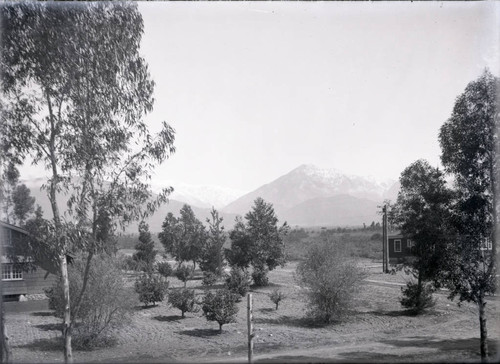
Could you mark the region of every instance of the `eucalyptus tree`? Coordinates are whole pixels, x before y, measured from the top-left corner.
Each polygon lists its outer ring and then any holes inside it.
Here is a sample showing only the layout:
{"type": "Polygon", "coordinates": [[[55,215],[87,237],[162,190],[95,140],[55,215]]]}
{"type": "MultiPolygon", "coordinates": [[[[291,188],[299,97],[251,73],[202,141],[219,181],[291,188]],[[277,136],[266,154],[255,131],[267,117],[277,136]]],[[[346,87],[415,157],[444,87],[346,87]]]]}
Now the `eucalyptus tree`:
{"type": "Polygon", "coordinates": [[[449,266],[449,286],[452,298],[458,296],[460,302],[465,301],[477,304],[479,311],[481,357],[484,361],[488,357],[486,315],[485,308],[487,295],[494,293],[496,288],[496,228],[498,221],[497,177],[498,173],[498,132],[499,128],[498,95],[499,80],[486,70],[478,79],[469,83],[462,94],[457,97],[451,116],[440,129],[439,139],[442,151],[441,160],[446,171],[454,176],[457,190],[457,200],[454,225],[457,231],[455,250],[448,260],[449,266]]]}
{"type": "MultiPolygon", "coordinates": [[[[87,251],[87,268],[94,254],[101,250],[116,227],[144,217],[166,199],[170,189],[164,189],[155,200],[149,183],[153,169],[173,153],[174,130],[164,122],[155,136],[150,133],[142,117],[152,110],[154,85],[145,61],[138,53],[143,30],[143,21],[136,4],[103,2],[65,4],[32,2],[3,4],[1,8],[1,69],[2,103],[3,149],[17,161],[26,161],[28,156],[33,163],[44,165],[49,175],[45,185],[51,206],[52,218],[47,224],[45,238],[51,242],[51,251],[55,252],[60,270],[66,306],[63,321],[63,334],[65,341],[65,362],[72,362],[71,333],[72,324],[71,312],[78,312],[78,307],[71,310],[67,268],[67,252],[80,250],[87,251]],[[65,193],[70,195],[67,210],[60,205],[60,196],[65,193]]],[[[85,280],[76,305],[80,303],[87,285],[85,280]]]]}

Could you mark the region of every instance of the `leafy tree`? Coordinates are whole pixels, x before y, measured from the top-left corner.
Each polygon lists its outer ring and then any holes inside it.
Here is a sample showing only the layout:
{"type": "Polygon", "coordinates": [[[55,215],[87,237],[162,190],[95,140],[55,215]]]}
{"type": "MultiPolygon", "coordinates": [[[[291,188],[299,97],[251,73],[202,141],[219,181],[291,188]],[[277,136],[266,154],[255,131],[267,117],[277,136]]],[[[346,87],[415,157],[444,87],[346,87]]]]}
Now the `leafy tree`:
{"type": "Polygon", "coordinates": [[[65,339],[65,362],[72,362],[71,333],[72,326],[66,254],[69,250],[84,250],[88,252],[87,265],[81,290],[77,295],[77,312],[87,286],[89,267],[94,254],[103,249],[117,224],[122,225],[144,217],[144,205],[149,213],[165,200],[169,190],[165,189],[155,201],[151,201],[152,193],[150,186],[145,183],[156,165],[165,160],[173,150],[174,131],[165,123],[156,137],[151,135],[141,118],[153,108],[153,85],[145,61],[138,53],[144,24],[135,3],[94,3],[76,3],[71,6],[61,6],[51,3],[10,3],[1,7],[2,40],[1,45],[2,116],[3,138],[2,149],[21,164],[29,155],[34,163],[45,165],[49,173],[46,185],[52,212],[50,241],[57,255],[66,304],[63,322],[63,335],[65,339]],[[70,192],[68,211],[73,220],[64,220],[58,196],[62,192],[70,192]],[[137,143],[133,150],[130,145],[132,141],[137,143]]]}
{"type": "Polygon", "coordinates": [[[162,231],[158,235],[160,242],[164,245],[166,252],[170,253],[177,261],[181,263],[185,261],[193,261],[193,272],[201,256],[202,248],[205,244],[206,234],[204,226],[196,217],[192,209],[189,205],[185,204],[180,211],[180,218],[175,218],[172,213],[168,213],[162,225],[162,231]]]}
{"type": "Polygon", "coordinates": [[[225,285],[228,290],[233,293],[237,295],[238,300],[242,297],[246,295],[250,288],[251,279],[247,271],[241,268],[233,267],[228,276],[227,274],[225,285]]]}
{"type": "Polygon", "coordinates": [[[187,282],[192,276],[192,270],[188,267],[184,265],[179,265],[177,269],[176,269],[174,273],[177,278],[184,283],[184,287],[186,287],[187,282]]]}
{"type": "Polygon", "coordinates": [[[202,250],[200,261],[200,267],[203,272],[210,272],[220,277],[222,275],[224,267],[224,259],[223,246],[226,240],[226,234],[222,225],[223,218],[219,217],[219,213],[212,207],[211,214],[211,219],[206,219],[209,226],[208,235],[202,250]]]}
{"type": "Polygon", "coordinates": [[[14,207],[14,215],[19,225],[23,225],[26,220],[27,216],[34,211],[35,198],[30,195],[30,190],[25,184],[21,184],[16,187],[12,194],[12,200],[14,207]]]}
{"type": "Polygon", "coordinates": [[[173,269],[171,265],[167,262],[161,262],[157,264],[157,270],[159,274],[165,277],[168,277],[172,275],[173,273],[173,269]]]}
{"type": "Polygon", "coordinates": [[[495,292],[496,284],[496,227],[498,223],[498,202],[496,186],[498,173],[498,160],[497,162],[499,121],[498,106],[498,94],[499,80],[486,70],[478,79],[469,83],[462,94],[457,97],[451,116],[440,128],[439,139],[442,151],[441,160],[446,172],[450,173],[454,176],[458,200],[455,207],[454,226],[457,232],[454,249],[447,260],[449,264],[448,286],[451,298],[458,297],[460,302],[474,302],[479,307],[480,339],[481,356],[484,361],[488,356],[486,316],[485,309],[485,296],[495,292]],[[493,249],[486,249],[490,242],[493,249]]]}
{"type": "Polygon", "coordinates": [[[182,318],[186,317],[185,316],[185,312],[197,312],[198,310],[197,302],[195,298],[195,291],[191,289],[182,289],[170,290],[168,299],[170,304],[181,311],[182,318]]]}
{"type": "Polygon", "coordinates": [[[297,266],[297,277],[300,284],[306,288],[305,294],[308,300],[308,305],[309,309],[308,314],[312,317],[328,324],[334,320],[340,319],[349,313],[349,309],[352,305],[352,298],[364,276],[363,272],[357,266],[353,260],[348,258],[345,248],[339,244],[326,241],[319,244],[312,245],[309,249],[304,260],[297,266]]]}
{"type": "Polygon", "coordinates": [[[143,264],[143,270],[148,271],[152,271],[156,256],[157,252],[154,248],[154,242],[152,239],[148,224],[143,221],[139,225],[139,241],[135,247],[137,251],[133,256],[133,259],[139,264],[143,264]]]}
{"type": "Polygon", "coordinates": [[[272,204],[266,202],[261,198],[257,198],[254,203],[252,210],[245,215],[246,223],[245,225],[241,219],[237,219],[234,230],[230,233],[231,245],[231,249],[226,251],[226,257],[231,265],[245,268],[252,264],[254,271],[259,272],[259,278],[256,284],[263,284],[267,283],[266,275],[268,270],[272,270],[279,266],[285,264],[284,236],[288,233],[289,228],[286,222],[280,227],[277,226],[278,220],[274,211],[272,204]]]}
{"type": "MultiPolygon", "coordinates": [[[[4,158],[2,158],[2,172],[0,178],[0,200],[2,207],[2,212],[5,219],[8,223],[11,223],[12,212],[13,202],[12,196],[14,192],[20,176],[17,166],[4,158]]],[[[4,144],[9,142],[5,140],[2,140],[2,150],[5,150],[8,146],[4,144]]]]}
{"type": "Polygon", "coordinates": [[[436,302],[432,295],[434,288],[432,284],[424,282],[416,283],[411,281],[407,283],[406,287],[401,287],[401,289],[403,296],[400,300],[402,306],[408,309],[411,313],[416,314],[423,312],[425,310],[434,306],[436,302]]]}
{"type": "Polygon", "coordinates": [[[403,293],[410,293],[413,300],[414,306],[409,305],[409,295],[405,301],[406,307],[412,308],[415,313],[420,313],[427,305],[420,301],[424,299],[424,292],[432,296],[432,290],[424,290],[425,282],[432,281],[438,288],[442,279],[448,247],[451,243],[452,232],[447,227],[451,218],[450,211],[453,200],[453,192],[447,187],[443,172],[431,166],[425,160],[418,160],[409,166],[401,173],[400,180],[401,185],[396,204],[392,206],[391,223],[400,226],[401,232],[415,243],[412,249],[414,257],[404,263],[410,273],[417,279],[416,288],[408,287],[403,293]]]}
{"type": "Polygon", "coordinates": [[[139,300],[147,306],[151,303],[153,306],[157,303],[163,301],[166,294],[167,294],[169,283],[161,276],[147,272],[138,277],[135,283],[135,289],[139,296],[139,300]]]}
{"type": "Polygon", "coordinates": [[[236,315],[238,311],[238,308],[236,304],[236,295],[227,290],[217,290],[215,293],[209,292],[204,296],[202,307],[203,313],[208,321],[216,321],[219,325],[219,331],[222,332],[222,327],[224,324],[231,323],[236,321],[236,315]]]}

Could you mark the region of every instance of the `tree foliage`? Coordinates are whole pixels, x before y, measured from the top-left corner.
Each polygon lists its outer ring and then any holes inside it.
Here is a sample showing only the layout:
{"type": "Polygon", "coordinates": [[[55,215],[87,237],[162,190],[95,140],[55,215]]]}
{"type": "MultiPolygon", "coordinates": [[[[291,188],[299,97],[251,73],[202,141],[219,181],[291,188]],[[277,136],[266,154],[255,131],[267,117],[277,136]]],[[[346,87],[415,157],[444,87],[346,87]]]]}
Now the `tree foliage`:
{"type": "Polygon", "coordinates": [[[219,330],[221,333],[223,324],[231,323],[236,321],[236,315],[238,311],[238,307],[236,304],[236,295],[227,290],[218,290],[214,292],[208,292],[203,299],[202,308],[204,315],[208,321],[216,321],[219,325],[219,330]]]}
{"type": "Polygon", "coordinates": [[[17,222],[21,227],[25,222],[30,213],[34,212],[35,198],[31,196],[29,188],[24,184],[19,184],[15,189],[12,194],[13,211],[17,222]]]}
{"type": "Polygon", "coordinates": [[[432,291],[424,290],[425,282],[432,281],[437,288],[441,285],[446,269],[447,252],[453,242],[453,232],[449,227],[451,216],[451,209],[454,199],[454,192],[447,186],[443,172],[431,166],[425,160],[418,160],[409,166],[401,173],[400,180],[401,185],[396,204],[391,207],[390,222],[398,226],[403,234],[414,243],[412,250],[413,257],[403,263],[408,270],[417,280],[417,288],[413,290],[409,288],[402,294],[411,293],[410,297],[405,295],[405,303],[412,298],[416,300],[415,307],[420,308],[415,313],[421,312],[426,305],[422,305],[420,295],[425,293],[432,294],[432,291]]]}
{"type": "MultiPolygon", "coordinates": [[[[66,269],[66,253],[70,250],[84,249],[89,253],[87,261],[90,265],[93,254],[103,249],[115,227],[145,217],[144,211],[150,212],[165,200],[170,190],[166,189],[154,200],[148,181],[155,166],[165,160],[173,150],[174,131],[164,122],[157,136],[151,135],[141,118],[152,109],[154,84],[150,77],[145,60],[138,54],[143,30],[143,21],[136,4],[103,2],[91,3],[76,3],[71,6],[61,6],[56,3],[25,3],[8,3],[1,7],[1,69],[3,151],[19,164],[30,157],[33,163],[44,165],[49,173],[46,185],[53,217],[51,242],[56,248],[65,290],[67,313],[64,318],[65,360],[72,361],[70,303],[66,269]],[[74,219],[64,221],[58,194],[70,191],[67,213],[74,219]]],[[[85,280],[78,297],[83,297],[86,285],[85,280]]]]}
{"type": "Polygon", "coordinates": [[[297,277],[300,284],[307,289],[304,291],[308,301],[309,310],[308,315],[325,323],[330,323],[334,320],[339,320],[349,313],[349,310],[352,305],[352,298],[364,276],[363,272],[352,259],[349,259],[345,248],[338,243],[325,241],[319,244],[312,245],[308,251],[305,258],[297,267],[297,277]]]}
{"type": "Polygon", "coordinates": [[[155,305],[159,302],[163,301],[165,296],[167,293],[169,284],[167,280],[162,277],[162,276],[147,272],[138,277],[135,283],[135,289],[139,296],[139,301],[143,303],[147,306],[150,304],[155,305]]]}
{"type": "Polygon", "coordinates": [[[143,271],[152,271],[153,269],[157,252],[154,248],[154,242],[150,233],[148,224],[143,221],[139,225],[139,241],[134,248],[138,251],[133,255],[133,259],[141,266],[143,271]]]}
{"type": "Polygon", "coordinates": [[[182,289],[170,290],[168,300],[171,305],[181,311],[182,318],[184,318],[186,312],[197,312],[199,308],[195,297],[195,291],[191,289],[186,289],[182,289]]]}
{"type": "Polygon", "coordinates": [[[227,235],[224,231],[224,227],[222,226],[223,218],[219,216],[219,212],[212,207],[211,214],[211,219],[207,219],[209,229],[204,246],[203,244],[200,260],[200,267],[203,272],[210,272],[219,277],[222,275],[224,267],[224,256],[223,247],[227,237],[227,235]]]}
{"type": "Polygon", "coordinates": [[[178,262],[193,261],[193,270],[196,263],[200,260],[202,249],[205,244],[206,236],[206,231],[201,221],[197,219],[192,209],[189,205],[185,204],[180,211],[180,217],[176,218],[172,213],[168,213],[162,225],[162,230],[158,235],[160,242],[165,246],[165,251],[171,254],[178,262]]]}
{"type": "Polygon", "coordinates": [[[274,211],[272,204],[266,202],[261,198],[257,198],[254,203],[252,210],[245,215],[246,224],[242,220],[237,218],[234,229],[230,232],[231,248],[226,250],[226,257],[230,265],[242,268],[246,268],[252,265],[254,269],[264,275],[256,284],[260,282],[268,282],[265,278],[267,272],[285,264],[285,255],[284,236],[289,232],[289,228],[286,222],[278,228],[278,219],[274,211]]]}
{"type": "Polygon", "coordinates": [[[496,227],[498,223],[498,203],[496,186],[498,173],[498,132],[499,128],[498,99],[499,80],[492,75],[489,71],[485,71],[478,79],[469,83],[462,94],[457,97],[451,116],[440,129],[439,140],[442,151],[441,159],[446,172],[450,173],[454,176],[457,193],[453,226],[456,231],[454,250],[448,257],[448,286],[451,298],[458,296],[460,302],[464,301],[473,302],[478,305],[481,337],[481,355],[484,360],[488,356],[485,305],[485,295],[494,293],[496,288],[496,227]],[[487,248],[490,243],[493,249],[487,248]]]}

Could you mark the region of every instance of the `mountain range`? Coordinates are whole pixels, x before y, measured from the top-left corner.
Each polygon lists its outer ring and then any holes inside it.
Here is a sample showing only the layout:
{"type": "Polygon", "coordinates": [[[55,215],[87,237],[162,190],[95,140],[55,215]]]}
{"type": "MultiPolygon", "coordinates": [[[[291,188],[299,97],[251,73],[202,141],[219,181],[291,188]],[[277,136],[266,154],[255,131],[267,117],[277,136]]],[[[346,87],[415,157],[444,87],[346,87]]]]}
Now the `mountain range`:
{"type": "MultiPolygon", "coordinates": [[[[310,164],[299,166],[288,173],[246,194],[241,194],[241,191],[214,186],[192,186],[185,184],[165,183],[166,186],[173,185],[175,192],[170,196],[168,204],[162,206],[148,221],[152,232],[160,231],[163,220],[168,212],[178,215],[184,203],[190,204],[199,220],[205,222],[210,216],[211,205],[216,207],[223,218],[226,229],[232,228],[236,215],[244,216],[251,208],[255,199],[260,196],[267,202],[272,203],[280,222],[287,221],[290,226],[358,226],[380,220],[379,207],[384,199],[396,200],[400,183],[394,180],[378,181],[373,178],[349,175],[334,169],[322,169],[310,164]]],[[[32,194],[49,217],[50,205],[45,192],[40,190],[43,181],[38,179],[23,182],[31,189],[32,194]]],[[[135,223],[126,230],[134,233],[138,227],[135,223]]],[[[60,202],[61,207],[64,202],[64,198],[60,202]]],[[[160,187],[161,183],[152,187],[160,187]]]]}

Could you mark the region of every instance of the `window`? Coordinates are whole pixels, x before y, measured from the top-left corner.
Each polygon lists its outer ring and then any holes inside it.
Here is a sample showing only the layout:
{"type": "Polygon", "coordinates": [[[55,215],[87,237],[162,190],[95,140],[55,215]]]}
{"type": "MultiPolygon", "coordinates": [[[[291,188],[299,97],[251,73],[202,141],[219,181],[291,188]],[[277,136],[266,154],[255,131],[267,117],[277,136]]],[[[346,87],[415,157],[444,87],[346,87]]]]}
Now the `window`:
{"type": "Polygon", "coordinates": [[[1,241],[4,247],[5,246],[12,246],[12,230],[10,229],[1,227],[1,241]]]}
{"type": "Polygon", "coordinates": [[[401,240],[394,240],[394,252],[401,252],[401,240]]]}
{"type": "Polygon", "coordinates": [[[407,239],[407,247],[410,248],[411,248],[415,245],[413,241],[409,239],[407,239]]]}
{"type": "Polygon", "coordinates": [[[12,264],[2,264],[2,280],[22,280],[23,278],[23,274],[22,270],[18,267],[14,267],[14,265],[12,264]]]}

